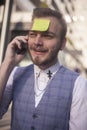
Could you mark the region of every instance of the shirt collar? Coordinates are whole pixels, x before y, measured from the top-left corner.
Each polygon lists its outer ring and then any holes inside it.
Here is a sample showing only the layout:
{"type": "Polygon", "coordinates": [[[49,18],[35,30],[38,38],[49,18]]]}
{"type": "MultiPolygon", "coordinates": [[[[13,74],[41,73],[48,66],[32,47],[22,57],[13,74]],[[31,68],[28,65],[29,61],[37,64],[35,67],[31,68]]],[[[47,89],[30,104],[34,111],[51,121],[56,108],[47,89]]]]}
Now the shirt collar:
{"type": "Polygon", "coordinates": [[[50,71],[52,74],[53,75],[59,70],[59,66],[60,66],[59,62],[57,61],[58,62],[45,70],[41,70],[37,65],[34,65],[34,71],[35,75],[39,76],[40,73],[44,73],[47,74],[49,70],[50,70],[50,71]]]}

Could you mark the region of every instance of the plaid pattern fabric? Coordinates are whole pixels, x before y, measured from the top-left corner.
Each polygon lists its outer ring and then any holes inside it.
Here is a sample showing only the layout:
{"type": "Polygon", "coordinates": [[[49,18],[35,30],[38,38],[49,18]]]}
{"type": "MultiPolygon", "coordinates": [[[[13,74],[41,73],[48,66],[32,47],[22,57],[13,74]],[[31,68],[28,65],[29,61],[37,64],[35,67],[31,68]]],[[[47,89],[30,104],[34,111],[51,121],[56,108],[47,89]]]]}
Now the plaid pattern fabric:
{"type": "MultiPolygon", "coordinates": [[[[72,98],[72,94],[74,83],[78,75],[78,74],[71,71],[61,66],[59,70],[53,78],[52,80],[47,87],[47,89],[42,98],[38,106],[35,108],[34,88],[34,74],[33,65],[30,66],[25,68],[20,68],[15,72],[13,80],[13,88],[10,96],[9,97],[9,102],[8,100],[6,105],[1,105],[4,106],[1,108],[7,108],[8,104],[12,100],[13,100],[12,111],[12,117],[11,130],[69,130],[69,119],[71,102],[72,98]]],[[[4,104],[4,100],[3,103],[4,104]]]]}

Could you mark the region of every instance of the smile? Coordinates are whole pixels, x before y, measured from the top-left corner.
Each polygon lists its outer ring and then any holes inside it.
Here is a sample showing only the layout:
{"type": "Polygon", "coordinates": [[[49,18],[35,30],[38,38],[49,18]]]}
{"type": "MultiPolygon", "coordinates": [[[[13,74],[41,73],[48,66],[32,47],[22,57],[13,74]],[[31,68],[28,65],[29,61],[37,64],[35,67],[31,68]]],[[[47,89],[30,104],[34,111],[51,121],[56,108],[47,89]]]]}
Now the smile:
{"type": "Polygon", "coordinates": [[[34,54],[38,55],[42,55],[46,53],[46,51],[38,51],[34,50],[34,54]]]}

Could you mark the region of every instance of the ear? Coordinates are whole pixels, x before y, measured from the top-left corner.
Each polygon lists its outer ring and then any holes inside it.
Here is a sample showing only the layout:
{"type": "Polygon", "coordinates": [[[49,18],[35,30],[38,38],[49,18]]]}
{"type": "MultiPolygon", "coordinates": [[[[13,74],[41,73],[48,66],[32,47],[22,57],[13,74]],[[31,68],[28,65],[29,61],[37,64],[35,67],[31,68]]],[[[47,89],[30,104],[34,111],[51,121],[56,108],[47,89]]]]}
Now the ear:
{"type": "Polygon", "coordinates": [[[66,42],[66,38],[64,38],[62,42],[62,44],[60,50],[63,50],[65,48],[66,42]]]}

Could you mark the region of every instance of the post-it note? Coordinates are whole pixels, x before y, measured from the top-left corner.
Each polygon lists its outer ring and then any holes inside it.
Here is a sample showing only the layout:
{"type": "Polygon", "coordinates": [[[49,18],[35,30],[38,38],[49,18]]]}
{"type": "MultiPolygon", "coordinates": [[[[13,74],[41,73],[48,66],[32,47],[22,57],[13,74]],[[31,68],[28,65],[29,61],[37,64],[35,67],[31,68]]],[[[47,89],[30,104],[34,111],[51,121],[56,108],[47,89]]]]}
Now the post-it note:
{"type": "Polygon", "coordinates": [[[47,31],[49,27],[50,21],[51,20],[45,19],[34,19],[34,22],[31,30],[38,31],[47,31]]]}

